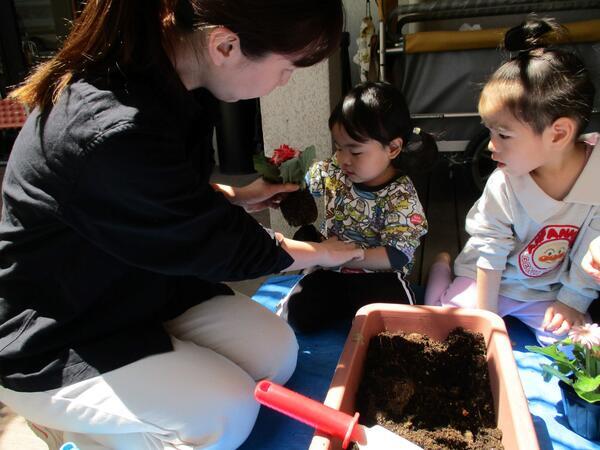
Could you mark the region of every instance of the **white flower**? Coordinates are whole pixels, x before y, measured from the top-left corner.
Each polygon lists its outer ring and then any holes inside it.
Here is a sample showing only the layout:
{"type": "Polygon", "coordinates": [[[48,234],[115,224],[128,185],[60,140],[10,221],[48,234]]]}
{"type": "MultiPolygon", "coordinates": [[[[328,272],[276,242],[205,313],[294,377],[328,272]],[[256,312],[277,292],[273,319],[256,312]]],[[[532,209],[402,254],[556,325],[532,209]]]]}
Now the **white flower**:
{"type": "Polygon", "coordinates": [[[588,324],[572,327],[569,333],[569,337],[574,343],[578,343],[583,346],[589,349],[593,349],[591,347],[600,345],[600,327],[595,323],[588,324]]]}

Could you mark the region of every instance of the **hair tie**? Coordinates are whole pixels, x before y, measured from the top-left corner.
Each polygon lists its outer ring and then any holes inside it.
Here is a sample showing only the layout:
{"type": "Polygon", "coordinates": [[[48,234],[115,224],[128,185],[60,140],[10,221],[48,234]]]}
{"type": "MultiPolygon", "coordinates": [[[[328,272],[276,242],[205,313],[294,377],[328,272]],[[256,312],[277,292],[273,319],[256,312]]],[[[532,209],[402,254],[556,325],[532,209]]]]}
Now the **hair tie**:
{"type": "Polygon", "coordinates": [[[194,26],[194,10],[189,0],[178,0],[175,6],[174,10],[176,23],[186,30],[192,30],[194,26]]]}
{"type": "Polygon", "coordinates": [[[511,28],[505,33],[504,42],[504,48],[510,52],[517,52],[518,57],[528,54],[532,51],[547,46],[547,34],[553,31],[552,25],[548,22],[544,20],[527,20],[521,24],[511,28]]]}
{"type": "Polygon", "coordinates": [[[405,145],[405,150],[411,151],[418,150],[420,147],[422,143],[422,137],[421,132],[422,132],[421,128],[417,127],[414,127],[410,135],[406,147],[405,145]]]}

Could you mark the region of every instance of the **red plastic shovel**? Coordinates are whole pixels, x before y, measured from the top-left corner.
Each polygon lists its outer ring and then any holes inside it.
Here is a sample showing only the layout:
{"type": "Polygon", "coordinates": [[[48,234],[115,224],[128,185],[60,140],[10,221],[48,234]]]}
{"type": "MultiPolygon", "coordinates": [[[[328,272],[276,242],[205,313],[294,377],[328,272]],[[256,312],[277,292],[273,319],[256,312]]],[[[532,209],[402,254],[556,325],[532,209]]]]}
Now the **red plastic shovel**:
{"type": "Polygon", "coordinates": [[[255,389],[255,398],[262,404],[311,426],[322,432],[339,438],[343,440],[342,446],[344,450],[351,441],[356,443],[360,449],[369,450],[422,450],[422,448],[394,433],[378,425],[369,428],[358,424],[359,413],[357,412],[354,417],[325,405],[267,380],[263,380],[258,383],[255,389]]]}

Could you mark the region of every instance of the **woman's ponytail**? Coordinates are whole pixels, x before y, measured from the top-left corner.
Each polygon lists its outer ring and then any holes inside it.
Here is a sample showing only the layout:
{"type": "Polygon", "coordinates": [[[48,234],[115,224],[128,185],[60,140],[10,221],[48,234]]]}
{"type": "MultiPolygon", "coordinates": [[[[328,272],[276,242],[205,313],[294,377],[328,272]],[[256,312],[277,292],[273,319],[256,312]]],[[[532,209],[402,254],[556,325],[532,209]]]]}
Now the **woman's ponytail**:
{"type": "Polygon", "coordinates": [[[64,88],[76,78],[85,74],[94,72],[105,73],[116,67],[123,72],[144,70],[156,63],[161,54],[164,40],[164,32],[168,27],[168,18],[172,16],[175,0],[96,0],[89,1],[75,22],[63,46],[53,58],[40,66],[30,75],[22,86],[13,91],[10,96],[32,107],[38,106],[44,109],[55,103],[64,88]]]}
{"type": "Polygon", "coordinates": [[[240,46],[245,56],[256,59],[270,53],[293,56],[295,67],[306,67],[317,63],[338,49],[344,21],[342,0],[93,0],[89,0],[61,49],[50,61],[38,68],[11,96],[30,106],[50,107],[68,84],[78,77],[91,73],[105,73],[115,68],[126,73],[145,71],[164,57],[164,48],[169,52],[173,36],[192,32],[200,27],[223,26],[240,36],[240,46]]]}

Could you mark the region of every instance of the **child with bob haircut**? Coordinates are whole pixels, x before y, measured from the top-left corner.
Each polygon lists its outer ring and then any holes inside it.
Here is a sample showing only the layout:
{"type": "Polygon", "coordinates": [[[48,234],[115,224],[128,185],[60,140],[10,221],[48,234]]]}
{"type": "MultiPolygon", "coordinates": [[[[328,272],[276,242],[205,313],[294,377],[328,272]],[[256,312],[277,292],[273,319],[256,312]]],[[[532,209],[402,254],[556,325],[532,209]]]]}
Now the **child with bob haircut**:
{"type": "Polygon", "coordinates": [[[354,87],[334,109],[329,119],[329,125],[335,144],[335,153],[332,158],[315,163],[305,177],[310,191],[315,197],[324,196],[325,219],[321,227],[321,235],[311,226],[313,233],[301,228],[294,238],[304,234],[304,239],[352,241],[366,250],[363,261],[353,261],[333,270],[318,269],[306,275],[293,290],[290,297],[280,304],[280,313],[300,332],[314,331],[332,324],[335,320],[353,317],[357,309],[368,303],[376,302],[415,303],[415,296],[405,277],[410,271],[415,251],[427,229],[427,222],[415,188],[407,174],[431,165],[437,151],[434,139],[413,126],[405,99],[401,92],[389,83],[369,82],[354,87]]]}
{"type": "Polygon", "coordinates": [[[455,279],[451,282],[450,256],[442,253],[431,268],[426,296],[426,304],[482,308],[503,316],[510,315],[518,318],[534,331],[539,342],[544,345],[550,344],[574,326],[589,321],[586,311],[597,295],[598,285],[580,266],[592,239],[600,235],[600,153],[597,133],[579,135],[589,123],[595,91],[588,72],[578,57],[567,51],[546,46],[546,38],[550,32],[560,32],[560,27],[550,20],[533,18],[509,30],[505,36],[505,48],[516,54],[495,72],[482,91],[479,102],[479,111],[484,123],[490,130],[490,151],[499,168],[490,176],[482,195],[467,215],[466,228],[471,237],[454,262],[455,279]]]}

